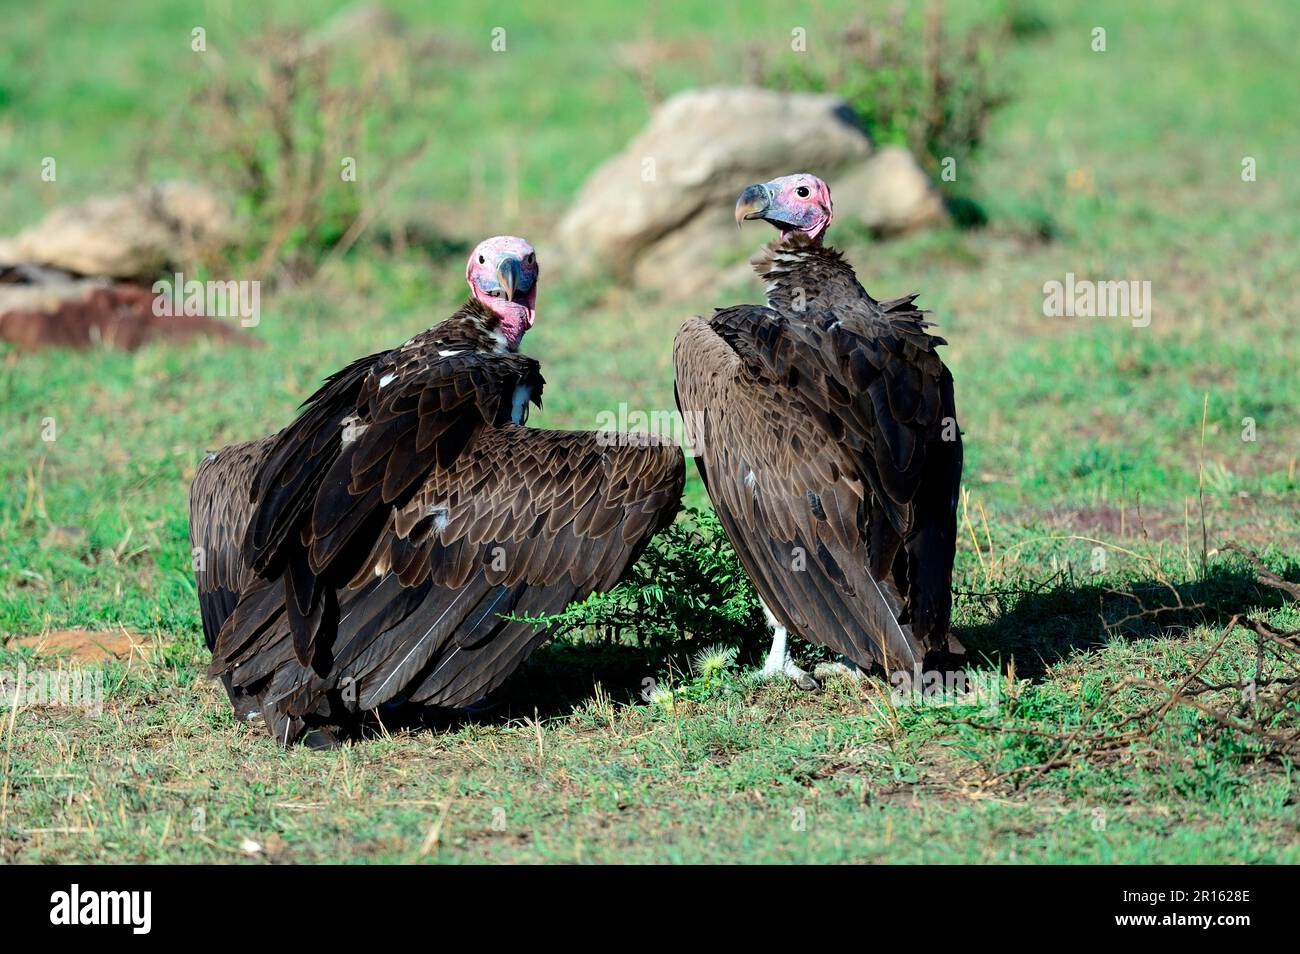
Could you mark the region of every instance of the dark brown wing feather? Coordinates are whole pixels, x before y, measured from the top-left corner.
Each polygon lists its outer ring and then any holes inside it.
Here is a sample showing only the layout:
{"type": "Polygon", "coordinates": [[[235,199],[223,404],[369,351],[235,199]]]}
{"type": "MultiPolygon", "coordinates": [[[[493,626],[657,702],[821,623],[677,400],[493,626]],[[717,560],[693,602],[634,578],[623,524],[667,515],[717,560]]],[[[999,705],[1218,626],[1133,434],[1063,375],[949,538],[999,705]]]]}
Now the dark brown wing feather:
{"type": "Polygon", "coordinates": [[[538,399],[543,384],[536,361],[521,355],[443,349],[435,328],[395,350],[359,360],[332,377],[306,404],[301,416],[276,438],[250,490],[255,504],[244,542],[245,559],[265,579],[281,578],[296,655],[305,663],[312,662],[318,638],[327,634],[337,612],[329,594],[350,577],[371,547],[392,507],[402,507],[429,472],[452,464],[478,432],[510,421],[518,392],[538,399]]]}
{"type": "Polygon", "coordinates": [[[751,381],[794,394],[826,435],[843,448],[877,495],[897,533],[906,534],[911,522],[910,507],[926,468],[927,456],[939,437],[945,416],[951,416],[951,379],[934,348],[944,341],[928,334],[921,316],[905,298],[874,310],[870,302],[849,300],[838,303],[818,302],[792,321],[767,308],[744,306],[718,311],[710,325],[740,356],[751,381]]]}
{"type": "MultiPolygon", "coordinates": [[[[942,648],[950,633],[953,565],[956,545],[956,517],[964,455],[960,429],[957,424],[953,377],[934,349],[948,342],[925,331],[929,324],[914,304],[915,295],[882,303],[878,307],[893,333],[882,336],[896,358],[887,364],[889,417],[914,448],[907,476],[916,483],[908,503],[908,519],[901,537],[902,549],[894,554],[890,575],[906,598],[906,612],[917,638],[925,645],[942,648]]],[[[873,535],[873,566],[884,566],[891,552],[873,535]]],[[[882,532],[895,528],[888,509],[882,515],[892,523],[887,529],[879,511],[885,508],[873,501],[878,511],[871,518],[882,532]]]]}
{"type": "Polygon", "coordinates": [[[299,525],[309,511],[323,477],[339,453],[344,420],[353,415],[362,384],[383,353],[358,359],[329,377],[315,393],[304,402],[302,412],[292,424],[270,439],[270,445],[253,481],[246,485],[251,516],[242,545],[244,560],[259,575],[272,575],[299,525]]]}
{"type": "Polygon", "coordinates": [[[257,696],[275,737],[292,740],[326,713],[357,712],[399,699],[427,705],[461,707],[478,701],[499,685],[547,635],[547,629],[502,619],[503,614],[534,616],[558,612],[574,600],[613,586],[656,532],[673,520],[685,475],[679,448],[653,439],[623,436],[621,446],[607,446],[602,435],[580,432],[540,431],[509,424],[480,431],[448,467],[436,467],[402,506],[390,507],[384,527],[351,578],[334,592],[339,618],[326,653],[331,663],[324,673],[297,660],[282,597],[269,586],[251,593],[221,637],[211,671],[230,674],[239,689],[257,696]]]}
{"type": "MultiPolygon", "coordinates": [[[[226,620],[236,608],[240,595],[257,578],[242,556],[242,542],[252,509],[247,490],[271,445],[272,437],[228,446],[206,456],[197,469],[190,491],[190,530],[196,586],[206,644],[212,649],[226,620]]],[[[234,691],[227,677],[223,682],[241,719],[251,711],[253,701],[234,691]]]]}
{"type": "Polygon", "coordinates": [[[227,446],[218,452],[206,455],[197,469],[190,491],[190,533],[196,582],[206,642],[211,649],[223,624],[234,608],[242,591],[256,577],[243,559],[241,545],[252,508],[247,491],[269,447],[269,438],[227,446]]]}

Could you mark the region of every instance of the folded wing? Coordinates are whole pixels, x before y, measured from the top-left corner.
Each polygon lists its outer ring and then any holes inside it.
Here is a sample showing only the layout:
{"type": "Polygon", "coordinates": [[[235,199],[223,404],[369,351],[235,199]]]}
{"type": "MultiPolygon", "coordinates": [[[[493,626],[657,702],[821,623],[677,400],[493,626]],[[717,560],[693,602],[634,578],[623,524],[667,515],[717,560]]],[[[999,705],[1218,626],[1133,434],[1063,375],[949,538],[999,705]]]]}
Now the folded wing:
{"type": "Polygon", "coordinates": [[[402,508],[431,473],[453,466],[475,438],[516,418],[523,420],[528,399],[539,400],[543,383],[536,361],[521,355],[463,351],[444,353],[433,339],[419,336],[397,350],[362,359],[332,377],[306,404],[298,419],[276,437],[250,488],[253,508],[243,545],[244,559],[261,578],[280,581],[296,657],[305,664],[313,664],[318,640],[328,641],[338,613],[331,593],[349,579],[367,556],[394,508],[402,508]]]}
{"type": "Polygon", "coordinates": [[[934,463],[927,460],[951,399],[951,382],[933,350],[935,342],[908,299],[880,306],[885,316],[840,303],[834,311],[819,304],[793,322],[769,307],[745,306],[718,311],[711,322],[696,318],[685,323],[674,345],[679,405],[695,425],[700,468],[721,521],[764,602],[783,624],[808,639],[831,647],[864,666],[874,659],[889,668],[921,662],[926,646],[906,620],[905,591],[890,574],[900,541],[912,533],[918,496],[934,463]]]}

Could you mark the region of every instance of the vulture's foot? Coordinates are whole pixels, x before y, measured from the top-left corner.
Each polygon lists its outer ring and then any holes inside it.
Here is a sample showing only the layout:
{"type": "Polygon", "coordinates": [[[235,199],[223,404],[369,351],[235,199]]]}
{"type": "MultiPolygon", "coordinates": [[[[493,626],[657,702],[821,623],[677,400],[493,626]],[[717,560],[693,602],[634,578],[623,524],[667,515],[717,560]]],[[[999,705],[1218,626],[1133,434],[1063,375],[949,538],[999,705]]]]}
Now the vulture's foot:
{"type": "Polygon", "coordinates": [[[765,680],[780,676],[788,678],[804,691],[814,691],[820,689],[820,683],[811,675],[797,666],[789,654],[787,643],[787,630],[776,619],[764,603],[763,608],[769,624],[773,630],[773,642],[766,662],[760,674],[761,678],[765,680]]]}
{"type": "Polygon", "coordinates": [[[774,660],[770,654],[767,662],[760,673],[760,677],[765,680],[777,678],[788,678],[799,688],[806,691],[815,691],[820,689],[821,685],[813,675],[798,667],[787,653],[783,659],[774,660]]]}
{"type": "Polygon", "coordinates": [[[840,661],[819,663],[813,670],[814,678],[823,682],[833,678],[844,677],[856,682],[862,679],[864,675],[864,671],[849,659],[842,656],[840,661]]]}

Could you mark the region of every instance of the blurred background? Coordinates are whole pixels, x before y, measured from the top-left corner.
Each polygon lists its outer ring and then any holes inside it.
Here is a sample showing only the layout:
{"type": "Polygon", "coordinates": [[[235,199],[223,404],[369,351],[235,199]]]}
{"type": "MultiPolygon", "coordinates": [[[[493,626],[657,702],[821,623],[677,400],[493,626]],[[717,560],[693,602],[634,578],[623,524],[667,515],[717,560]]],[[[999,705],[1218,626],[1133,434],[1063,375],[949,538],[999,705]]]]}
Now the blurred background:
{"type": "MultiPolygon", "coordinates": [[[[322,376],[359,354],[393,345],[450,313],[462,297],[463,255],[485,234],[522,233],[536,244],[545,270],[539,321],[526,342],[550,381],[540,426],[595,427],[600,412],[671,410],[671,339],[683,317],[762,295],[743,262],[768,234],[726,226],[733,195],[756,177],[807,168],[829,179],[839,213],[832,234],[877,298],[917,291],[951,344],[978,541],[986,550],[1011,545],[1028,526],[1186,543],[1189,499],[1208,496],[1212,526],[1280,543],[1296,539],[1296,179],[1286,171],[1300,153],[1292,4],[1038,4],[1023,0],[912,3],[738,3],[495,7],[389,2],[127,3],[87,8],[45,3],[9,18],[0,58],[0,264],[8,263],[0,388],[0,627],[14,631],[93,620],[193,628],[196,614],[184,582],[186,484],[202,451],[281,427],[322,376]],[[119,286],[175,274],[260,282],[260,323],[247,329],[227,316],[218,335],[155,320],[119,286]],[[1044,316],[1044,283],[1076,278],[1151,281],[1152,322],[1044,316]],[[840,102],[853,109],[861,133],[843,124],[840,102]],[[88,275],[99,297],[83,308],[88,275]],[[41,347],[64,339],[87,348],[41,347]]],[[[704,500],[693,474],[689,501],[704,500]]]]}

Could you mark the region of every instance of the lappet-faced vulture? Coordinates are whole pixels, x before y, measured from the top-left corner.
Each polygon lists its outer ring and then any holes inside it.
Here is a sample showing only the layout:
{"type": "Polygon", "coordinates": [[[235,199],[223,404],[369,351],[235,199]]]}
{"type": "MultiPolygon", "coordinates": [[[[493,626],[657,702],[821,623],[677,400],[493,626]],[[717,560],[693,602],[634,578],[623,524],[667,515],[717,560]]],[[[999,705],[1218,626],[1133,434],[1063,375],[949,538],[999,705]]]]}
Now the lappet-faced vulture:
{"type": "Polygon", "coordinates": [[[822,243],[833,213],[829,188],[815,176],[800,173],[746,188],[736,205],[736,221],[764,218],[781,232],[752,262],[767,287],[768,304],[731,307],[685,321],[674,342],[678,407],[691,427],[698,468],[730,541],[751,577],[775,634],[764,672],[785,674],[807,689],[817,682],[793,663],[787,644],[787,631],[838,651],[850,667],[867,668],[875,661],[891,672],[923,664],[927,651],[947,649],[962,447],[955,415],[952,378],[935,349],[946,342],[928,331],[930,324],[913,304],[915,295],[880,303],[866,292],[841,254],[822,243]]]}
{"type": "Polygon", "coordinates": [[[534,249],[522,239],[496,236],[477,245],[467,264],[471,296],[451,317],[395,348],[358,359],[334,374],[305,403],[296,421],[277,434],[210,454],[198,470],[191,493],[191,530],[205,634],[214,656],[209,672],[222,679],[240,716],[261,715],[276,740],[329,743],[356,732],[362,714],[390,702],[461,709],[480,701],[503,682],[548,634],[548,628],[503,618],[548,615],[616,583],[650,540],[677,513],[685,466],[677,445],[648,436],[525,428],[529,401],[539,405],[543,382],[537,361],[518,353],[519,342],[534,320],[539,271],[534,249]]]}

